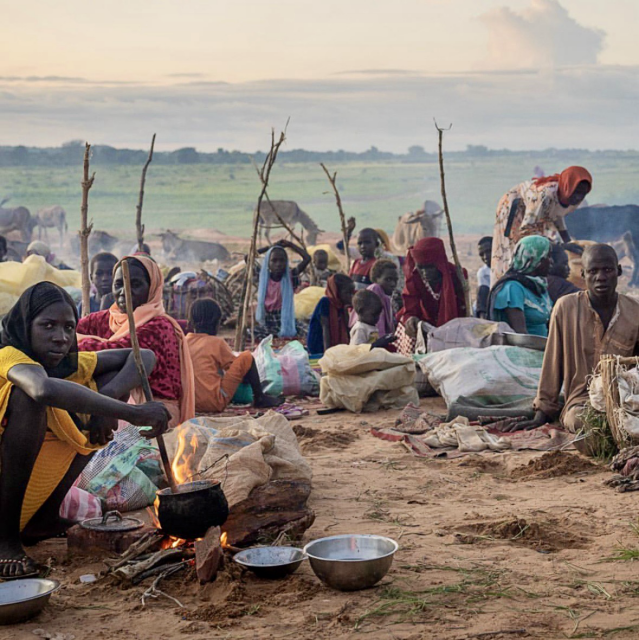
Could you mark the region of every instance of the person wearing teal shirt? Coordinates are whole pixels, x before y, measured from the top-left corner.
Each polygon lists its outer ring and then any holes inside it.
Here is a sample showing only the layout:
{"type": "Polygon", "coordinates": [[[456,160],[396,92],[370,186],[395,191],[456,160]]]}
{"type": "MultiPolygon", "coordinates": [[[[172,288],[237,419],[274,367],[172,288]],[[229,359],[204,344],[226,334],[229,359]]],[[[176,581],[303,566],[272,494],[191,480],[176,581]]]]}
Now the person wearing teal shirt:
{"type": "Polygon", "coordinates": [[[509,270],[495,285],[491,292],[489,302],[489,316],[491,320],[507,322],[516,333],[537,335],[547,337],[549,320],[552,309],[552,302],[548,294],[546,277],[550,267],[550,254],[552,243],[548,238],[540,236],[528,236],[521,239],[517,245],[509,270]]]}

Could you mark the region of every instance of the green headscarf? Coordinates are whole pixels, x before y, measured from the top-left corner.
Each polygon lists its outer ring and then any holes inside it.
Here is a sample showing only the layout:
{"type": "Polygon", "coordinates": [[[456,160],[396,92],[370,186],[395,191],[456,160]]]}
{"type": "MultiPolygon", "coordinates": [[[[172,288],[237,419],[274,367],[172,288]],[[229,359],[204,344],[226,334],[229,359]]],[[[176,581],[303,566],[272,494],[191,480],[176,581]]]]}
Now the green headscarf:
{"type": "Polygon", "coordinates": [[[551,247],[551,241],[547,238],[542,236],[534,235],[522,238],[517,244],[510,265],[510,271],[522,275],[531,276],[539,266],[543,260],[549,256],[551,247]]]}

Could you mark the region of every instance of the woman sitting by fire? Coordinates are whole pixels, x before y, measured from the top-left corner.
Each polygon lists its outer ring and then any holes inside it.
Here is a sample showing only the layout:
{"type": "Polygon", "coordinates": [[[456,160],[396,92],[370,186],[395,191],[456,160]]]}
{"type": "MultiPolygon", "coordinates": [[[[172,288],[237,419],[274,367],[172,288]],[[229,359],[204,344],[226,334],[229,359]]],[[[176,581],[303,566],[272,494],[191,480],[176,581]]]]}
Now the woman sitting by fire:
{"type": "MultiPolygon", "coordinates": [[[[177,322],[166,314],[162,297],[163,278],[159,267],[152,258],[139,254],[134,257],[125,257],[129,265],[132,299],[137,336],[140,346],[154,352],[157,364],[149,380],[154,399],[162,401],[171,414],[171,428],[195,416],[194,377],[192,363],[182,330],[177,322]]],[[[98,351],[117,348],[129,348],[131,343],[124,288],[122,260],[114,267],[113,292],[115,302],[109,309],[93,313],[81,319],[77,325],[80,351],[98,351]]],[[[142,397],[137,390],[133,395],[136,401],[142,397]]]]}
{"type": "MultiPolygon", "coordinates": [[[[97,353],[79,353],[76,339],[77,309],[70,296],[58,286],[44,281],[27,289],[3,320],[0,348],[0,579],[24,578],[37,574],[37,564],[24,553],[23,543],[33,543],[60,533],[72,524],[58,517],[62,500],[95,451],[110,441],[119,418],[135,425],[153,427],[143,434],[151,438],[166,430],[170,416],[163,404],[156,402],[134,405],[125,402],[131,390],[141,384],[130,348],[97,353]]],[[[156,361],[152,352],[143,349],[142,356],[147,371],[151,371],[156,361]]]]}

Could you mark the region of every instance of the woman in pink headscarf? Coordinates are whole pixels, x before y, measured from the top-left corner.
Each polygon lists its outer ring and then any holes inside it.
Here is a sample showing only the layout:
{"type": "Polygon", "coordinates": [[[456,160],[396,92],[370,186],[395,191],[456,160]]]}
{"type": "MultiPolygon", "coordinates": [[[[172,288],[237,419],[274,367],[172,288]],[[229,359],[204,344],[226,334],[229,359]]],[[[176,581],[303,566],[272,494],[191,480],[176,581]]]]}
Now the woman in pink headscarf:
{"type": "Polygon", "coordinates": [[[584,167],[572,166],[557,174],[545,177],[533,178],[514,187],[502,197],[498,205],[493,236],[491,271],[491,280],[493,284],[503,276],[508,269],[513,256],[515,247],[521,238],[532,235],[544,236],[555,241],[557,233],[565,244],[571,240],[563,218],[578,207],[592,188],[592,176],[584,167]]]}
{"type": "MultiPolygon", "coordinates": [[[[174,426],[193,417],[195,412],[194,377],[191,358],[184,340],[184,335],[178,323],[165,312],[162,296],[163,279],[160,269],[153,259],[143,254],[123,258],[129,265],[136,331],[140,347],[152,350],[156,357],[156,366],[148,379],[154,399],[162,401],[172,415],[170,426],[174,426]]],[[[131,342],[124,290],[121,260],[114,267],[113,292],[115,301],[109,309],[89,314],[78,322],[77,329],[80,351],[97,351],[116,348],[131,348],[131,342]]]]}

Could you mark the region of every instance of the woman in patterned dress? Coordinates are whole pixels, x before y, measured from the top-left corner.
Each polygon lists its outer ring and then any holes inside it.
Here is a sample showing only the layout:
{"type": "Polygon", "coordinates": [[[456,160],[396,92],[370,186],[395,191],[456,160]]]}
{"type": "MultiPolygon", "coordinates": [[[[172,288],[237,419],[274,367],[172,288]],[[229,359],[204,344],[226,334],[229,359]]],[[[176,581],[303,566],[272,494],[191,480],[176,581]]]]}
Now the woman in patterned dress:
{"type": "Polygon", "coordinates": [[[515,247],[521,238],[531,235],[541,235],[553,240],[558,232],[563,243],[569,243],[571,239],[565,225],[564,217],[578,207],[592,188],[592,176],[584,167],[572,166],[558,174],[526,181],[514,187],[502,197],[498,205],[494,229],[491,268],[491,281],[493,286],[508,270],[513,256],[515,247]],[[510,218],[510,228],[508,232],[510,218]]]}
{"type": "MultiPolygon", "coordinates": [[[[193,368],[191,359],[182,330],[175,320],[166,314],[162,298],[163,279],[160,269],[152,258],[138,253],[135,257],[129,256],[125,257],[129,265],[136,331],[140,347],[153,351],[156,357],[156,366],[149,378],[153,398],[162,401],[172,415],[171,428],[193,417],[195,409],[193,368]]],[[[121,261],[114,267],[113,292],[115,302],[109,309],[89,314],[78,322],[77,329],[80,351],[99,351],[107,349],[130,348],[131,343],[125,298],[121,261]]]]}

